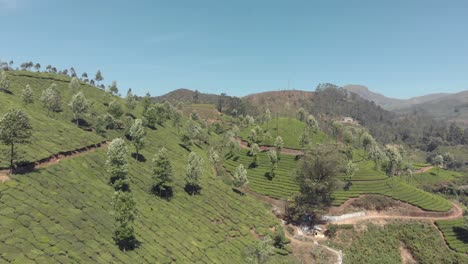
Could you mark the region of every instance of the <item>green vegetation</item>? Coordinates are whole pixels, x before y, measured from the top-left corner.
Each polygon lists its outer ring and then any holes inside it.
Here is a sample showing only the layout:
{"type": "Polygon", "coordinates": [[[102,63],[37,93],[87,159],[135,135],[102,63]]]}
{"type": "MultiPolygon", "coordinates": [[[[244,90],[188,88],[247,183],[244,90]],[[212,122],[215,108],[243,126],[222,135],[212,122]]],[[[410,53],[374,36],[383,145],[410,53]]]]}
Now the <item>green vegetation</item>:
{"type": "Polygon", "coordinates": [[[444,220],[436,221],[436,224],[442,232],[448,244],[452,249],[462,253],[468,253],[468,232],[466,228],[464,217],[459,219],[451,220],[444,220]]]}
{"type": "Polygon", "coordinates": [[[271,164],[267,152],[259,152],[256,167],[253,163],[253,157],[248,156],[248,150],[242,149],[238,154],[231,157],[225,161],[226,169],[232,174],[234,174],[236,169],[239,164],[242,164],[247,170],[248,179],[249,183],[249,187],[252,191],[275,198],[286,199],[295,193],[298,192],[299,188],[297,184],[293,179],[293,173],[296,169],[296,160],[295,156],[287,155],[281,155],[281,159],[279,160],[277,169],[275,171],[275,176],[271,178],[269,176],[271,172],[271,164]]]}
{"type": "MultiPolygon", "coordinates": [[[[260,125],[262,132],[269,131],[269,137],[265,137],[264,135],[258,135],[259,139],[259,145],[263,145],[274,146],[275,140],[277,136],[281,136],[284,143],[283,147],[286,148],[301,149],[300,138],[306,127],[305,123],[293,118],[284,118],[280,117],[278,120],[274,118],[270,121],[260,125]]],[[[316,132],[312,132],[310,138],[310,143],[312,144],[323,143],[329,141],[328,136],[324,133],[318,130],[316,132]]],[[[248,140],[251,131],[256,126],[251,126],[241,129],[240,133],[241,139],[248,140]]]]}
{"type": "Polygon", "coordinates": [[[432,225],[427,223],[403,222],[394,222],[381,227],[369,224],[365,230],[358,231],[353,229],[340,229],[333,241],[334,246],[342,247],[344,253],[343,263],[379,263],[386,264],[401,263],[402,261],[399,249],[402,247],[409,251],[417,263],[466,263],[466,257],[461,254],[448,250],[445,243],[432,225]],[[350,237],[353,237],[353,243],[348,243],[350,237]]]}
{"type": "Polygon", "coordinates": [[[220,118],[220,114],[219,113],[216,109],[215,105],[209,104],[191,104],[189,105],[184,105],[182,109],[183,113],[187,116],[189,116],[193,113],[197,113],[201,118],[205,119],[216,120],[220,118]]]}
{"type": "MultiPolygon", "coordinates": [[[[78,92],[75,90],[71,90],[68,85],[71,78],[59,75],[44,73],[37,73],[18,71],[10,71],[6,73],[11,83],[10,89],[12,94],[4,93],[0,93],[0,113],[4,113],[10,109],[20,106],[30,119],[34,132],[31,139],[32,144],[21,146],[21,150],[24,154],[22,161],[29,162],[39,160],[60,152],[70,151],[87,146],[102,142],[104,138],[93,132],[87,131],[76,126],[73,113],[69,107],[62,107],[62,112],[56,113],[50,118],[47,114],[47,109],[43,108],[39,98],[43,91],[55,83],[57,88],[60,92],[63,105],[71,101],[72,96],[78,92]],[[24,88],[29,84],[33,92],[34,103],[24,105],[21,95],[24,88]]],[[[97,88],[86,85],[81,85],[80,90],[92,105],[91,116],[95,116],[106,112],[107,107],[104,104],[109,102],[110,100],[107,94],[97,88]]],[[[0,167],[7,167],[9,163],[4,159],[0,159],[0,167]]],[[[107,136],[115,136],[115,132],[109,131],[107,136]]],[[[0,150],[4,149],[4,146],[0,146],[0,150]]]]}

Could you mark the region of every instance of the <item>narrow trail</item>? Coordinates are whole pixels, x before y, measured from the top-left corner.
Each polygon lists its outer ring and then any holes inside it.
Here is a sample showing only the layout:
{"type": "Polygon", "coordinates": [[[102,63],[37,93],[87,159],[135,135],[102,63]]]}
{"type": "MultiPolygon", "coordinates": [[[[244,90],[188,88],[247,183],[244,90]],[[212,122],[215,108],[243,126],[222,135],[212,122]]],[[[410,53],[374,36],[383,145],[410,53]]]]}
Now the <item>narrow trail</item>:
{"type": "MultiPolygon", "coordinates": [[[[67,159],[73,158],[87,153],[95,151],[97,149],[107,146],[109,142],[108,140],[98,143],[94,144],[84,147],[69,151],[61,152],[55,154],[43,159],[33,162],[31,162],[17,166],[14,170],[15,174],[23,174],[31,172],[37,169],[46,167],[52,165],[57,164],[61,161],[67,159]]],[[[9,169],[2,168],[0,171],[0,181],[3,183],[11,179],[9,173],[9,169]]]]}
{"type": "Polygon", "coordinates": [[[463,211],[462,207],[458,204],[452,201],[453,208],[447,212],[426,212],[422,215],[418,215],[420,212],[414,212],[415,215],[398,215],[394,214],[390,215],[385,213],[386,212],[367,211],[365,215],[347,219],[339,221],[333,221],[334,224],[355,224],[362,221],[369,220],[401,219],[412,220],[425,220],[432,221],[457,219],[463,216],[463,211]]]}
{"type": "MultiPolygon", "coordinates": [[[[287,148],[282,148],[280,153],[282,154],[289,155],[303,155],[303,151],[302,150],[287,148]]],[[[241,148],[245,149],[249,149],[249,142],[246,141],[240,138],[237,138],[238,142],[239,141],[241,148]]],[[[275,148],[276,147],[262,145],[264,146],[259,146],[259,147],[261,151],[265,151],[274,150],[275,148]]]]}

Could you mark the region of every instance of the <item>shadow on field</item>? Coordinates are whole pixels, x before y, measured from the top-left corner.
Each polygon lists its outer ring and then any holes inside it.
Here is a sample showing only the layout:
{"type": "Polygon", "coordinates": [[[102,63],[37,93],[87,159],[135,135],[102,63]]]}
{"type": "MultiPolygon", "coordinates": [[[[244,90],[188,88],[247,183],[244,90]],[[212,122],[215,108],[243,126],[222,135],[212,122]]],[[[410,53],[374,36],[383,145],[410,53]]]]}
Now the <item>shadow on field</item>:
{"type": "Polygon", "coordinates": [[[464,228],[458,227],[454,227],[453,230],[455,234],[457,239],[464,242],[465,244],[468,243],[468,230],[464,228]]]}
{"type": "Polygon", "coordinates": [[[187,184],[184,188],[185,191],[190,195],[196,195],[200,194],[200,193],[202,189],[202,187],[198,185],[187,184]]]}
{"type": "Polygon", "coordinates": [[[174,194],[173,189],[172,187],[162,185],[164,186],[156,186],[152,188],[151,189],[151,193],[158,196],[163,199],[168,200],[168,201],[172,199],[174,194]]]}
{"type": "Polygon", "coordinates": [[[144,155],[135,153],[133,153],[131,154],[132,158],[133,158],[140,162],[145,162],[147,161],[144,155]]]}

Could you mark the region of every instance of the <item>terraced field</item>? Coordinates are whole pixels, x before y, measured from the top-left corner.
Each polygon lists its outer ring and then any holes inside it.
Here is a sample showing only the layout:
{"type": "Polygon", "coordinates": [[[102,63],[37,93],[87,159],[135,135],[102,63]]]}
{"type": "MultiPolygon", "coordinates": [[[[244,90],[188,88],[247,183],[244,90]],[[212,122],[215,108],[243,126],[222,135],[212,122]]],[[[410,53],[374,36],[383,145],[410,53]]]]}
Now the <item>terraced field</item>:
{"type": "Polygon", "coordinates": [[[458,252],[464,253],[468,253],[468,232],[465,227],[463,218],[452,220],[446,220],[436,221],[436,224],[442,232],[449,246],[454,250],[458,252]]]}
{"type": "Polygon", "coordinates": [[[465,176],[462,173],[440,169],[434,168],[424,173],[418,174],[414,174],[410,182],[412,184],[419,187],[422,187],[426,185],[432,185],[452,182],[454,180],[457,178],[465,176]]]}
{"type": "MultiPolygon", "coordinates": [[[[293,118],[279,118],[277,123],[276,119],[275,119],[260,126],[264,131],[268,130],[271,135],[271,139],[266,141],[261,141],[258,145],[267,145],[272,146],[277,135],[282,136],[284,143],[284,147],[289,148],[296,149],[300,149],[301,147],[299,144],[299,139],[303,132],[306,125],[305,123],[293,118]]],[[[318,131],[311,136],[311,143],[314,144],[326,142],[329,138],[326,134],[321,131],[318,131]]],[[[240,135],[242,139],[247,140],[251,130],[254,126],[241,129],[240,135]]]]}
{"type": "MultiPolygon", "coordinates": [[[[451,204],[445,199],[439,196],[426,192],[407,183],[404,180],[397,177],[389,178],[383,172],[375,171],[373,162],[361,159],[360,150],[355,153],[355,161],[359,169],[355,176],[352,179],[352,186],[347,190],[341,189],[334,191],[332,195],[334,199],[332,204],[338,206],[343,203],[348,199],[357,197],[363,194],[379,194],[388,196],[417,206],[425,210],[432,211],[445,211],[450,210],[451,204]]],[[[299,190],[299,188],[293,177],[297,162],[295,156],[281,154],[281,160],[279,164],[276,177],[270,180],[267,176],[270,169],[270,165],[266,153],[261,153],[259,157],[260,162],[258,167],[248,169],[249,186],[255,192],[275,198],[282,199],[286,199],[299,190]]],[[[233,172],[238,165],[241,164],[248,168],[252,161],[251,157],[247,156],[247,150],[242,150],[239,155],[226,161],[226,167],[228,171],[233,172]]],[[[344,180],[346,176],[339,176],[338,179],[344,180]]]]}
{"type": "Polygon", "coordinates": [[[194,112],[198,113],[201,118],[206,119],[220,119],[220,115],[215,106],[216,105],[208,104],[192,104],[190,105],[184,106],[182,110],[186,116],[188,116],[193,112],[194,112]]]}
{"type": "MultiPolygon", "coordinates": [[[[112,236],[114,222],[111,213],[111,197],[114,189],[108,185],[108,177],[104,167],[106,149],[100,149],[24,175],[14,175],[12,180],[0,186],[0,262],[29,263],[66,263],[71,262],[94,263],[172,263],[242,263],[242,251],[257,241],[251,230],[260,235],[266,234],[271,226],[279,223],[266,207],[248,196],[241,196],[213,176],[204,151],[198,148],[193,149],[205,158],[205,163],[201,195],[189,196],[183,189],[184,167],[188,152],[177,144],[173,129],[161,128],[156,131],[150,131],[146,148],[141,152],[146,159],[150,160],[155,151],[163,145],[169,150],[174,167],[176,180],[175,195],[170,201],[160,199],[149,193],[151,181],[149,162],[137,162],[131,158],[130,169],[131,187],[137,203],[138,215],[135,228],[137,237],[141,244],[136,250],[123,253],[115,246],[112,236]]],[[[286,261],[286,257],[277,257],[278,264],[286,261]]]]}
{"type": "Polygon", "coordinates": [[[299,190],[299,188],[293,177],[297,162],[295,156],[289,155],[280,155],[280,159],[275,177],[271,180],[267,176],[270,171],[270,164],[268,158],[267,153],[263,152],[259,154],[259,163],[257,167],[253,168],[250,167],[253,158],[247,155],[248,150],[243,149],[238,155],[230,159],[226,160],[226,168],[229,172],[233,173],[239,164],[243,164],[248,170],[249,188],[255,192],[275,198],[282,199],[286,199],[299,190]]]}

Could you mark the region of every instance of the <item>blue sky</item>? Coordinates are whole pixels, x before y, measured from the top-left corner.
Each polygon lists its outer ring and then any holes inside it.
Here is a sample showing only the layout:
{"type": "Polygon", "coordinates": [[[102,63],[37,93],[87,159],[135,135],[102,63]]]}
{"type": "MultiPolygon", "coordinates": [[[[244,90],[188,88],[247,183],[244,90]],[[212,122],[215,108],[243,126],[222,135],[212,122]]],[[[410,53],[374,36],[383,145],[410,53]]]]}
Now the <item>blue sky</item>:
{"type": "Polygon", "coordinates": [[[289,80],[291,89],[314,90],[318,83],[329,82],[339,85],[361,84],[388,96],[403,98],[437,92],[454,92],[468,89],[468,1],[419,1],[413,0],[391,1],[310,1],[248,1],[244,0],[230,1],[209,0],[185,1],[122,1],[0,0],[0,60],[13,60],[18,63],[31,60],[44,65],[51,64],[59,68],[75,67],[78,72],[94,73],[101,68],[106,84],[116,79],[122,91],[132,87],[139,95],[149,91],[152,95],[159,95],[178,88],[189,88],[212,93],[226,92],[233,95],[244,95],[261,91],[287,89],[289,80]]]}

